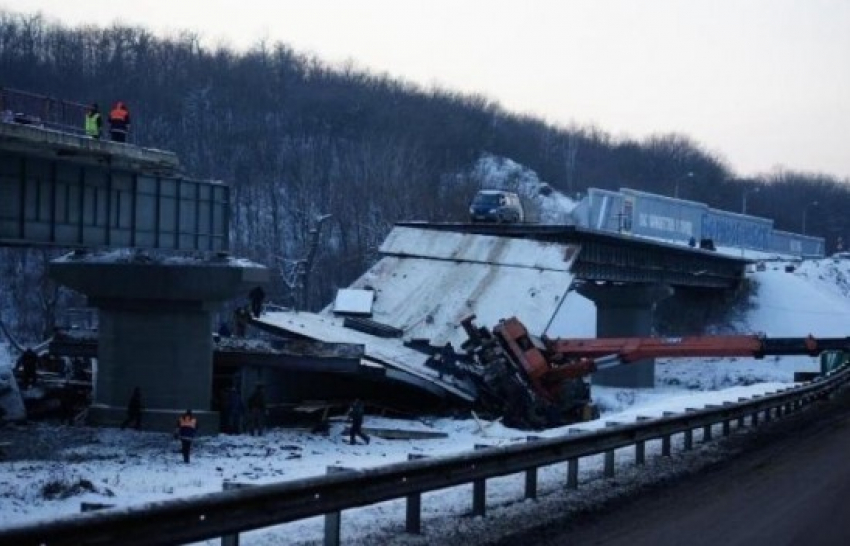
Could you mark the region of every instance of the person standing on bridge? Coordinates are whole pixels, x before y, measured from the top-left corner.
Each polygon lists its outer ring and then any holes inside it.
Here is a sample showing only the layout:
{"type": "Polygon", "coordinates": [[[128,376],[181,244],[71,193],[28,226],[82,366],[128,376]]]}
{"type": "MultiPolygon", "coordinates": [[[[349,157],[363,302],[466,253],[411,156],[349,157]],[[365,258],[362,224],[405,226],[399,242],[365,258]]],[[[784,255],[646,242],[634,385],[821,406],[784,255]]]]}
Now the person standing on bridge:
{"type": "Polygon", "coordinates": [[[99,107],[97,103],[92,103],[85,115],[85,132],[88,137],[95,139],[100,139],[102,126],[102,118],[99,111],[99,107]]]}
{"type": "Polygon", "coordinates": [[[110,134],[112,140],[116,142],[125,142],[130,126],[130,113],[124,102],[118,101],[109,114],[110,134]]]}
{"type": "Polygon", "coordinates": [[[185,413],[179,417],[175,433],[175,437],[181,441],[181,452],[183,457],[184,463],[189,464],[191,448],[197,429],[197,419],[194,417],[191,409],[187,409],[185,413]]]}

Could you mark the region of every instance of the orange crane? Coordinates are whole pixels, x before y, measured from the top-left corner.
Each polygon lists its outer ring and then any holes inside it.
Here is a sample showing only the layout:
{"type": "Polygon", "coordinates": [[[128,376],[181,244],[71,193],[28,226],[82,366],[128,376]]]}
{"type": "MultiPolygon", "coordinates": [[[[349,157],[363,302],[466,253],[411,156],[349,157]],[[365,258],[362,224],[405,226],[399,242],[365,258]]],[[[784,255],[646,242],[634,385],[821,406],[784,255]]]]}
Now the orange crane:
{"type": "Polygon", "coordinates": [[[479,402],[485,409],[501,413],[509,425],[539,427],[597,418],[599,414],[591,402],[589,385],[584,379],[595,371],[655,357],[749,357],[762,358],[767,355],[803,355],[816,356],[825,350],[850,352],[850,338],[817,339],[811,336],[800,338],[770,338],[759,335],[561,339],[533,336],[516,317],[501,320],[492,330],[475,327],[473,314],[461,321],[468,337],[463,347],[472,358],[465,369],[476,381],[479,392],[479,402]]]}

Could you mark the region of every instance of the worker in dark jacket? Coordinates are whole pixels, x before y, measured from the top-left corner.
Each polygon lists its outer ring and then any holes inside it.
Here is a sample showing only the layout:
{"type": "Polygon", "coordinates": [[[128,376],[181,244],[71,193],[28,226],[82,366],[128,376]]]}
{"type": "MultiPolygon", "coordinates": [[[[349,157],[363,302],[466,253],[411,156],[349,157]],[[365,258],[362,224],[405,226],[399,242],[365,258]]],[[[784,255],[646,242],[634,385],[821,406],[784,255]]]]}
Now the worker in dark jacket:
{"type": "Polygon", "coordinates": [[[130,424],[134,424],[134,428],[138,430],[141,428],[142,406],[140,387],[136,386],[134,389],[129,400],[127,410],[127,415],[121,426],[122,431],[130,424]]]}
{"type": "Polygon", "coordinates": [[[35,384],[37,377],[37,368],[39,360],[38,355],[31,348],[27,348],[18,360],[17,366],[22,372],[22,385],[23,389],[27,389],[35,384]]]}
{"type": "Polygon", "coordinates": [[[119,101],[110,112],[109,117],[110,131],[111,139],[116,142],[125,142],[130,126],[130,116],[129,111],[124,103],[119,101]]]}
{"type": "Polygon", "coordinates": [[[250,311],[245,307],[240,306],[235,309],[233,314],[235,327],[235,336],[241,338],[246,336],[247,324],[250,317],[250,311]]]}
{"type": "Polygon", "coordinates": [[[77,397],[77,393],[73,386],[67,381],[60,392],[60,416],[62,424],[66,424],[70,426],[75,424],[77,397]]]}
{"type": "Polygon", "coordinates": [[[447,342],[441,350],[442,369],[440,372],[440,378],[442,378],[443,374],[447,374],[451,376],[455,374],[456,355],[451,342],[447,342]]]}
{"type": "Polygon", "coordinates": [[[97,103],[93,103],[88,109],[85,116],[85,132],[88,137],[95,139],[100,139],[102,124],[102,118],[99,111],[99,107],[97,103]]]}
{"type": "Polygon", "coordinates": [[[264,385],[258,383],[249,399],[247,403],[249,415],[249,432],[251,436],[257,435],[262,437],[265,427],[266,407],[265,392],[264,385]]]}
{"type": "Polygon", "coordinates": [[[181,443],[181,452],[183,456],[184,463],[190,463],[190,457],[191,448],[197,429],[197,419],[194,417],[191,409],[187,409],[185,413],[179,417],[175,433],[175,437],[179,439],[181,443]]]}
{"type": "Polygon", "coordinates": [[[251,307],[251,311],[254,317],[257,318],[261,315],[263,302],[265,298],[265,293],[262,287],[258,286],[249,291],[249,296],[251,307]]]}
{"type": "Polygon", "coordinates": [[[227,392],[226,408],[227,416],[226,424],[227,432],[234,434],[241,434],[245,407],[242,396],[235,386],[231,386],[227,392]]]}
{"type": "Polygon", "coordinates": [[[349,411],[349,417],[351,424],[349,431],[350,439],[350,444],[356,444],[356,437],[359,436],[364,440],[366,444],[370,444],[370,437],[363,432],[362,427],[364,416],[364,406],[362,401],[359,399],[355,399],[349,411]]]}

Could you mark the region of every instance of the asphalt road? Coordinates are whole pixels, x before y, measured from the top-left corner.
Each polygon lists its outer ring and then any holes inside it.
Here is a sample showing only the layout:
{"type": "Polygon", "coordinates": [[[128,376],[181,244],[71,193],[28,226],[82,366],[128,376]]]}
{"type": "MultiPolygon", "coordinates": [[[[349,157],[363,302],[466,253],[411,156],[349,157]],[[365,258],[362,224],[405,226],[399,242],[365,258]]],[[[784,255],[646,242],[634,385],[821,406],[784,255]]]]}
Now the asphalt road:
{"type": "Polygon", "coordinates": [[[734,458],[712,466],[696,475],[687,477],[672,485],[659,486],[596,512],[575,517],[500,541],[501,545],[603,545],[771,546],[792,545],[825,546],[850,544],[850,393],[845,392],[838,398],[809,411],[764,425],[755,433],[741,439],[743,451],[734,458]]]}

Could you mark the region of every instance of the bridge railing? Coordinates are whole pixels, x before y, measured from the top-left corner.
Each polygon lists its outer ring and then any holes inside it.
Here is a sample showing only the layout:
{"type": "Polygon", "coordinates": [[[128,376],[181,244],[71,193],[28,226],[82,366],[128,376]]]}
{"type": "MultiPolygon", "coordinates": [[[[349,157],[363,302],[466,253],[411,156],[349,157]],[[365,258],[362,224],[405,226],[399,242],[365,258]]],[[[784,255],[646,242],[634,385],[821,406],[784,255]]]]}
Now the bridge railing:
{"type": "Polygon", "coordinates": [[[17,123],[35,125],[70,133],[84,134],[84,123],[85,115],[88,105],[76,102],[14,89],[0,87],[0,113],[4,122],[17,123]]]}
{"type": "Polygon", "coordinates": [[[475,515],[485,515],[486,479],[522,472],[526,473],[526,498],[535,498],[537,468],[544,466],[567,463],[567,488],[578,488],[578,466],[580,458],[605,454],[604,476],[609,478],[615,475],[615,450],[635,446],[634,463],[644,465],[646,441],[661,440],[661,456],[671,456],[672,435],[684,434],[684,450],[692,449],[695,430],[702,429],[703,441],[711,441],[714,427],[720,424],[723,436],[730,434],[732,421],[741,429],[749,418],[752,425],[798,411],[804,407],[830,396],[850,383],[850,369],[846,366],[826,378],[773,394],[742,400],[738,403],[666,415],[656,419],[641,417],[633,424],[607,423],[605,429],[555,438],[530,438],[527,443],[485,448],[452,456],[427,458],[368,469],[329,473],[328,475],[156,503],[138,507],[107,509],[66,518],[0,530],[0,544],[33,545],[157,545],[190,543],[321,515],[325,515],[325,545],[339,545],[338,526],[331,525],[343,510],[405,497],[408,504],[406,529],[418,529],[421,493],[473,483],[472,504],[475,515]]]}

